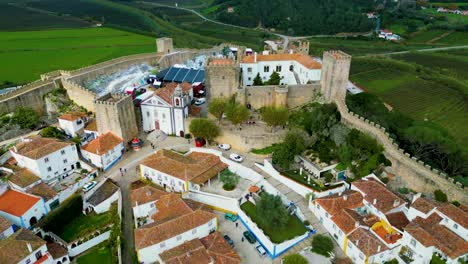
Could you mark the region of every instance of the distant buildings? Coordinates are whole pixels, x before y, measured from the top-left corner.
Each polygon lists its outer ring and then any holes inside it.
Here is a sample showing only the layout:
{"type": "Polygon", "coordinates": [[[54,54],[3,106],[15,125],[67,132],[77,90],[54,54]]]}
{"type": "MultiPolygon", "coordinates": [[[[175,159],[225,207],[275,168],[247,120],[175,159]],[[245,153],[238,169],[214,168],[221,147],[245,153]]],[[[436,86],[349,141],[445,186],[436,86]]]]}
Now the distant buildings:
{"type": "Polygon", "coordinates": [[[34,138],[30,139],[26,139],[22,142],[11,148],[10,152],[17,162],[18,166],[29,169],[33,173],[41,178],[44,182],[50,182],[56,180],[60,177],[63,178],[69,175],[78,167],[79,160],[75,144],[70,142],[66,142],[51,138],[34,138]]]}
{"type": "Polygon", "coordinates": [[[276,72],[281,76],[280,85],[287,85],[310,84],[310,83],[320,81],[321,73],[321,63],[315,60],[309,56],[301,53],[289,54],[273,54],[259,55],[255,53],[252,55],[243,57],[240,64],[243,84],[245,86],[250,86],[254,85],[254,80],[258,73],[263,83],[269,80],[272,73],[276,72]]]}
{"type": "Polygon", "coordinates": [[[389,30],[388,29],[384,29],[377,32],[378,33],[378,37],[386,40],[397,41],[401,39],[402,38],[398,35],[393,33],[389,30]]]}

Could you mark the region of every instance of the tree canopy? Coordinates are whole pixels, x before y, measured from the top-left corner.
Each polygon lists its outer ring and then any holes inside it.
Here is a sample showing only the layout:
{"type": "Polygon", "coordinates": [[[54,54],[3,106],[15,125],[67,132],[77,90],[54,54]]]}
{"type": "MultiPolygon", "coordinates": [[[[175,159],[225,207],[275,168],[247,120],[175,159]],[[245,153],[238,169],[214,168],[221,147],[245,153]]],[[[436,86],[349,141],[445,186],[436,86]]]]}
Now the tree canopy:
{"type": "Polygon", "coordinates": [[[192,134],[196,137],[200,137],[205,139],[209,142],[210,142],[220,134],[220,130],[216,123],[211,120],[204,118],[197,118],[192,120],[189,126],[189,129],[192,134]]]}
{"type": "Polygon", "coordinates": [[[226,107],[228,103],[228,99],[226,98],[221,98],[223,97],[219,98],[215,98],[211,99],[209,104],[208,105],[208,112],[217,118],[219,122],[220,122],[225,111],[226,107]]]}
{"type": "Polygon", "coordinates": [[[294,160],[294,156],[300,154],[305,150],[306,146],[305,135],[298,130],[292,130],[287,133],[283,142],[283,143],[275,145],[273,148],[272,161],[273,163],[278,165],[284,169],[289,169],[290,165],[294,160]]]}
{"type": "Polygon", "coordinates": [[[308,264],[308,262],[306,258],[301,255],[296,253],[297,254],[292,254],[287,256],[283,258],[283,264],[308,264]]]}
{"type": "Polygon", "coordinates": [[[259,86],[263,85],[263,82],[261,78],[259,73],[257,73],[257,74],[253,81],[253,85],[255,86],[259,86]]]}
{"type": "Polygon", "coordinates": [[[288,122],[289,118],[289,111],[286,107],[282,106],[278,107],[269,106],[262,109],[261,114],[262,120],[269,126],[273,128],[279,126],[285,125],[288,122]]]}
{"type": "Polygon", "coordinates": [[[245,121],[249,118],[250,114],[250,113],[246,106],[240,104],[236,102],[232,102],[228,103],[225,109],[226,120],[227,119],[234,125],[238,125],[245,121]]]}
{"type": "Polygon", "coordinates": [[[239,182],[240,181],[240,177],[236,174],[232,172],[227,169],[224,169],[220,174],[220,179],[222,183],[223,181],[223,188],[226,190],[230,190],[234,189],[239,182]]]}
{"type": "Polygon", "coordinates": [[[328,257],[330,256],[329,252],[332,252],[334,247],[331,238],[325,235],[319,234],[313,238],[312,243],[312,252],[328,257]]]}
{"type": "Polygon", "coordinates": [[[57,128],[55,127],[50,126],[43,129],[42,129],[41,133],[40,133],[42,137],[51,138],[56,138],[60,139],[64,138],[64,136],[62,132],[57,128]]]}
{"type": "Polygon", "coordinates": [[[266,226],[271,227],[283,228],[287,223],[289,219],[288,211],[284,206],[282,202],[281,197],[277,195],[273,195],[263,191],[260,195],[260,199],[256,203],[256,210],[257,214],[261,220],[266,226]]]}
{"type": "Polygon", "coordinates": [[[271,85],[279,85],[281,80],[281,78],[278,72],[274,71],[270,76],[270,77],[266,84],[271,85]]]}

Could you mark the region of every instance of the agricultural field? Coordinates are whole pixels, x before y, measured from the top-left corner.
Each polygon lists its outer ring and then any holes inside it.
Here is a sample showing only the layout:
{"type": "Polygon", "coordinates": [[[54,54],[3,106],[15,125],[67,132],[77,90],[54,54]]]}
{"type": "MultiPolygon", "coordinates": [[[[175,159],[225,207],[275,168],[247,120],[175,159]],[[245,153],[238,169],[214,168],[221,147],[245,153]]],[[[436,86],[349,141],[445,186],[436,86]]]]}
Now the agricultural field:
{"type": "Polygon", "coordinates": [[[0,27],[0,31],[8,31],[31,30],[53,29],[68,28],[90,27],[90,23],[79,19],[65,16],[59,16],[43,12],[34,11],[4,3],[0,3],[0,14],[1,20],[0,27]]]}
{"type": "Polygon", "coordinates": [[[154,38],[119,30],[108,28],[87,28],[85,29],[52,30],[36,31],[4,32],[0,32],[0,77],[0,85],[6,82],[14,84],[23,84],[38,79],[40,74],[59,69],[70,70],[97,63],[114,58],[126,55],[156,51],[154,38]]]}
{"type": "Polygon", "coordinates": [[[373,65],[361,65],[356,59],[352,65],[350,79],[377,96],[381,97],[385,102],[401,112],[410,116],[416,120],[430,120],[446,128],[457,141],[465,146],[468,146],[468,126],[466,122],[468,119],[468,100],[466,99],[467,89],[463,91],[458,90],[448,84],[429,79],[417,72],[413,72],[392,67],[377,67],[373,65]]]}

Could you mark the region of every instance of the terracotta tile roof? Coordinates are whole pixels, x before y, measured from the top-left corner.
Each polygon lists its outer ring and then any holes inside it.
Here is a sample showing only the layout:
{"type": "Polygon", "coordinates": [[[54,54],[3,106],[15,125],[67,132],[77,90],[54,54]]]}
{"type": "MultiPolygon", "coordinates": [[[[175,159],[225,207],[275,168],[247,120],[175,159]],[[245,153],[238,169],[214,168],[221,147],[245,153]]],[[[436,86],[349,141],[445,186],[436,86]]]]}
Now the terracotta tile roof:
{"type": "Polygon", "coordinates": [[[9,181],[18,186],[24,188],[36,182],[41,180],[41,178],[37,176],[32,172],[26,168],[20,168],[20,169],[12,174],[11,175],[8,179],[9,181]]]}
{"type": "Polygon", "coordinates": [[[437,210],[457,223],[463,227],[468,229],[468,213],[462,208],[457,207],[454,205],[449,203],[445,203],[447,204],[442,205],[437,208],[437,210]]]}
{"type": "Polygon", "coordinates": [[[115,192],[119,191],[119,187],[115,182],[110,179],[106,179],[104,183],[100,186],[98,188],[87,200],[87,203],[92,204],[90,205],[96,206],[112,196],[115,192]]]}
{"type": "Polygon", "coordinates": [[[429,213],[432,209],[436,208],[436,204],[433,202],[425,198],[419,198],[411,204],[411,206],[421,212],[425,213],[425,214],[429,213]]]}
{"type": "Polygon", "coordinates": [[[349,240],[357,247],[367,256],[371,256],[389,249],[388,247],[376,237],[370,231],[363,228],[358,228],[349,235],[349,240]]]}
{"type": "Polygon", "coordinates": [[[0,233],[4,231],[12,226],[12,223],[11,223],[6,219],[4,217],[0,216],[0,233]]]}
{"type": "Polygon", "coordinates": [[[66,255],[68,255],[68,250],[57,243],[47,243],[47,249],[53,259],[56,259],[64,257],[66,255]]]}
{"type": "Polygon", "coordinates": [[[158,215],[155,222],[141,227],[135,230],[135,244],[137,249],[141,249],[161,242],[193,229],[207,223],[213,219],[216,219],[216,215],[207,211],[201,210],[192,211],[188,206],[184,209],[184,206],[180,204],[178,200],[183,201],[178,195],[172,194],[163,197],[156,203],[157,213],[153,216],[158,215]]]}
{"type": "Polygon", "coordinates": [[[185,94],[189,93],[189,92],[192,88],[191,84],[187,82],[177,83],[173,82],[173,83],[166,84],[165,86],[159,89],[155,90],[154,94],[163,100],[170,105],[172,105],[172,97],[178,85],[180,85],[184,93],[185,94]]]}
{"type": "Polygon", "coordinates": [[[57,119],[60,119],[70,121],[74,121],[78,119],[83,118],[87,116],[86,113],[80,112],[69,112],[64,114],[57,119]]]}
{"type": "Polygon", "coordinates": [[[97,125],[96,120],[93,120],[87,124],[84,129],[85,130],[92,131],[96,131],[97,133],[97,125]]]}
{"type": "Polygon", "coordinates": [[[332,216],[341,210],[346,208],[351,209],[359,208],[363,206],[362,200],[363,200],[362,194],[356,191],[348,190],[344,192],[343,191],[342,195],[336,194],[316,199],[315,202],[319,204],[323,208],[332,216]]]}
{"type": "Polygon", "coordinates": [[[215,232],[199,240],[202,241],[201,242],[207,250],[209,255],[211,256],[215,263],[226,264],[240,264],[240,259],[239,255],[235,252],[225,240],[220,232],[215,232]]]}
{"type": "Polygon", "coordinates": [[[154,223],[161,224],[184,215],[190,214],[194,211],[185,201],[181,199],[180,195],[176,194],[169,194],[161,197],[155,204],[158,211],[152,216],[154,223]]]}
{"type": "Polygon", "coordinates": [[[230,59],[223,58],[219,59],[211,59],[209,62],[210,65],[233,65],[235,63],[234,60],[230,59]]]}
{"type": "MultiPolygon", "coordinates": [[[[73,144],[68,142],[61,141],[57,139],[51,138],[44,138],[39,137],[30,140],[32,141],[21,142],[16,145],[17,154],[36,160],[73,144]]],[[[14,147],[9,150],[14,151],[14,147]]]]}
{"type": "Polygon", "coordinates": [[[57,192],[48,185],[43,182],[37,185],[36,185],[27,191],[27,192],[40,197],[44,198],[45,201],[48,201],[52,199],[58,195],[57,192]]]}
{"type": "Polygon", "coordinates": [[[374,180],[361,180],[352,183],[353,186],[360,190],[364,194],[364,198],[367,202],[371,204],[379,210],[384,213],[388,212],[396,207],[406,203],[405,201],[395,194],[389,190],[382,184],[374,180]],[[373,203],[376,198],[376,204],[374,205],[373,203]]]}
{"type": "Polygon", "coordinates": [[[371,214],[368,219],[374,219],[374,221],[365,221],[364,217],[358,214],[356,211],[349,209],[346,208],[339,211],[334,215],[333,215],[331,219],[345,234],[349,234],[350,233],[358,227],[361,226],[367,226],[369,227],[373,225],[378,219],[371,218],[370,216],[374,216],[372,215],[371,214]]]}
{"type": "Polygon", "coordinates": [[[136,189],[131,190],[130,199],[131,197],[131,203],[133,207],[137,205],[145,204],[150,202],[154,202],[160,199],[162,196],[167,194],[167,192],[161,190],[156,188],[149,185],[145,185],[147,186],[142,186],[136,189]]]}
{"type": "Polygon", "coordinates": [[[87,144],[81,147],[81,149],[94,154],[102,156],[103,155],[114,149],[116,146],[123,143],[123,139],[111,132],[108,132],[104,134],[99,136],[87,144]]]}
{"type": "Polygon", "coordinates": [[[215,176],[220,172],[228,167],[228,165],[222,162],[216,155],[197,152],[193,152],[188,155],[184,155],[168,150],[163,149],[143,160],[141,164],[167,174],[178,178],[182,180],[187,180],[198,185],[204,183],[209,179],[215,176]]]}
{"type": "Polygon", "coordinates": [[[437,213],[433,213],[426,219],[418,217],[408,224],[404,230],[426,247],[434,246],[451,258],[454,259],[468,252],[468,242],[451,231],[446,227],[439,224],[442,219],[437,213]]]}
{"type": "Polygon", "coordinates": [[[31,254],[27,247],[28,242],[31,246],[33,251],[47,243],[27,229],[21,229],[12,235],[5,239],[0,241],[0,263],[17,263],[19,262],[31,254]]]}
{"type": "Polygon", "coordinates": [[[409,223],[409,221],[405,214],[402,212],[394,212],[396,213],[391,213],[386,215],[386,217],[390,224],[394,227],[400,230],[403,230],[409,223]]]}
{"type": "Polygon", "coordinates": [[[187,263],[194,264],[207,264],[212,263],[211,259],[202,243],[197,239],[193,239],[195,240],[188,241],[180,245],[169,250],[165,251],[160,254],[161,259],[167,264],[183,264],[187,263]]]}
{"type": "Polygon", "coordinates": [[[40,198],[32,195],[16,191],[16,190],[9,189],[4,193],[0,197],[0,211],[3,211],[12,215],[20,217],[30,209],[38,202],[41,200],[40,198]]]}
{"type": "MultiPolygon", "coordinates": [[[[264,61],[296,61],[301,64],[307,68],[312,69],[321,69],[321,64],[309,56],[301,53],[296,53],[292,54],[277,54],[261,55],[257,55],[257,62],[264,61]]],[[[251,55],[249,56],[244,56],[242,59],[242,63],[255,63],[254,60],[255,55],[251,55]]]]}

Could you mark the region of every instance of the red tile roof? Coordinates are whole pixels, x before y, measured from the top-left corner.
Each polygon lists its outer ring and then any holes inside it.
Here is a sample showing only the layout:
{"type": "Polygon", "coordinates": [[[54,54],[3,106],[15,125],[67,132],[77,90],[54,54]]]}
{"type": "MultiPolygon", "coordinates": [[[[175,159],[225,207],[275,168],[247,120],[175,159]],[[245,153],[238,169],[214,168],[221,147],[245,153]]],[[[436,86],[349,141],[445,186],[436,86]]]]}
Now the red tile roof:
{"type": "MultiPolygon", "coordinates": [[[[21,142],[16,145],[17,154],[36,160],[71,145],[74,145],[72,143],[61,141],[57,139],[51,138],[45,138],[37,137],[39,138],[30,139],[30,141],[21,142]]],[[[9,150],[14,151],[14,147],[9,150]]]]}
{"type": "MultiPolygon", "coordinates": [[[[321,69],[322,65],[309,56],[301,53],[296,53],[294,54],[278,54],[260,55],[256,55],[257,59],[257,62],[264,61],[296,61],[301,64],[307,68],[312,69],[321,69]]],[[[247,56],[242,57],[242,63],[255,63],[255,55],[251,55],[247,56]]]]}
{"type": "Polygon", "coordinates": [[[0,216],[0,233],[6,230],[12,226],[12,224],[6,219],[4,217],[0,216]]]}
{"type": "Polygon", "coordinates": [[[448,256],[453,259],[465,254],[468,252],[468,242],[451,231],[446,227],[438,223],[443,220],[437,213],[433,213],[426,219],[418,217],[405,227],[405,231],[426,247],[434,246],[448,256]]]}
{"type": "Polygon", "coordinates": [[[26,229],[21,229],[15,233],[4,240],[0,240],[0,263],[17,263],[24,259],[32,254],[28,249],[28,244],[30,244],[33,252],[42,246],[47,243],[34,234],[30,230],[26,229]]]}
{"type": "Polygon", "coordinates": [[[363,206],[362,200],[363,200],[362,194],[356,191],[348,190],[344,192],[343,191],[342,195],[336,194],[316,199],[315,202],[319,204],[323,208],[332,216],[339,212],[341,210],[346,208],[351,209],[359,208],[363,206]]]}
{"type": "Polygon", "coordinates": [[[205,183],[207,180],[215,176],[220,172],[228,167],[228,165],[222,162],[218,156],[211,154],[197,152],[193,152],[188,155],[184,155],[168,150],[163,149],[144,159],[141,164],[151,168],[183,180],[187,180],[197,184],[205,183]]]}
{"type": "Polygon", "coordinates": [[[386,217],[390,224],[394,227],[400,230],[403,230],[405,226],[409,224],[409,221],[405,214],[402,212],[394,212],[396,213],[391,213],[386,215],[386,217]]]}
{"type": "Polygon", "coordinates": [[[60,119],[70,121],[74,121],[78,119],[83,118],[87,116],[85,113],[81,112],[69,112],[64,114],[57,119],[60,119]]]}
{"type": "Polygon", "coordinates": [[[0,210],[15,216],[20,217],[34,206],[35,204],[41,200],[41,198],[24,193],[13,190],[8,190],[0,196],[0,210]]]}
{"type": "Polygon", "coordinates": [[[421,212],[426,214],[430,212],[432,209],[436,208],[436,204],[433,202],[425,198],[417,198],[411,205],[411,207],[421,212]]]}
{"type": "Polygon", "coordinates": [[[468,229],[468,212],[464,211],[462,205],[461,208],[449,203],[445,203],[447,204],[442,205],[437,208],[437,210],[457,223],[463,227],[468,229]]]}
{"type": "Polygon", "coordinates": [[[57,243],[47,243],[47,249],[53,258],[53,259],[57,259],[66,256],[64,255],[68,255],[68,250],[59,244],[57,243]]]}
{"type": "Polygon", "coordinates": [[[97,125],[96,120],[93,120],[87,124],[84,129],[85,130],[92,131],[96,131],[97,133],[97,125]]]}
{"type": "Polygon", "coordinates": [[[374,235],[370,231],[363,228],[358,228],[349,235],[349,241],[353,243],[357,247],[367,256],[371,256],[389,249],[389,248],[374,235]]]}
{"type": "Polygon", "coordinates": [[[225,59],[225,58],[223,59],[211,59],[209,62],[210,65],[233,65],[235,63],[234,60],[230,59],[225,59]]]}
{"type": "Polygon", "coordinates": [[[36,185],[27,191],[27,192],[40,197],[44,198],[45,201],[48,201],[52,199],[58,195],[56,191],[50,187],[50,186],[43,182],[39,183],[41,184],[36,185]]]}
{"type": "Polygon", "coordinates": [[[360,226],[366,226],[370,227],[379,220],[376,216],[372,215],[368,215],[364,217],[358,214],[356,211],[347,208],[339,211],[334,215],[332,216],[331,220],[346,234],[348,234],[360,226]]]}
{"type": "Polygon", "coordinates": [[[395,194],[389,190],[382,184],[374,180],[362,180],[351,183],[354,186],[362,192],[366,201],[371,204],[375,207],[381,212],[386,213],[399,206],[406,203],[405,201],[395,194]],[[374,206],[374,201],[377,203],[374,206]]]}
{"type": "Polygon", "coordinates": [[[140,205],[145,204],[150,202],[154,202],[160,199],[163,195],[167,195],[167,192],[161,190],[156,188],[149,185],[145,185],[140,187],[136,189],[131,190],[130,199],[131,197],[131,203],[134,208],[136,204],[140,205]]]}
{"type": "Polygon", "coordinates": [[[111,132],[108,132],[98,137],[87,144],[81,147],[81,149],[86,151],[100,156],[104,155],[115,148],[115,147],[124,142],[123,139],[111,132]]]}
{"type": "Polygon", "coordinates": [[[192,89],[192,85],[191,84],[187,82],[182,82],[184,83],[170,83],[161,88],[158,89],[153,93],[157,96],[163,100],[170,105],[172,105],[172,97],[178,85],[179,86],[180,85],[184,94],[188,94],[191,89],[192,89]]]}
{"type": "Polygon", "coordinates": [[[225,240],[220,232],[215,232],[199,240],[203,244],[214,261],[214,263],[225,264],[240,264],[240,259],[239,255],[235,252],[225,240]]]}
{"type": "Polygon", "coordinates": [[[41,178],[37,176],[32,172],[26,168],[20,168],[20,169],[14,172],[8,179],[10,182],[18,186],[23,188],[28,187],[28,186],[41,180],[41,178]]]}
{"type": "Polygon", "coordinates": [[[207,264],[212,263],[210,257],[202,243],[197,239],[193,239],[195,240],[188,241],[180,245],[169,250],[165,251],[160,254],[161,259],[167,264],[184,264],[188,263],[193,264],[207,264]]]}

